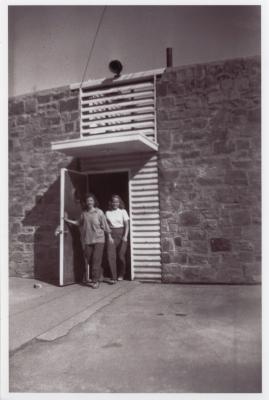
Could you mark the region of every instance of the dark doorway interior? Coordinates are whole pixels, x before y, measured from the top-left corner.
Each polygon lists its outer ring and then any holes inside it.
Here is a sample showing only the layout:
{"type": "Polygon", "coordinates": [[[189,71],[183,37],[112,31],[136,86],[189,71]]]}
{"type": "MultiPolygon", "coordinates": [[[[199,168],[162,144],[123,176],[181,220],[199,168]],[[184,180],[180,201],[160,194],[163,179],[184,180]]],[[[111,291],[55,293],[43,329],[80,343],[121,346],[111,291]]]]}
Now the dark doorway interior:
{"type": "MultiPolygon", "coordinates": [[[[113,172],[111,173],[107,173],[89,174],[88,179],[88,186],[89,192],[92,192],[97,198],[99,202],[99,207],[105,212],[108,208],[108,204],[112,194],[118,194],[122,199],[125,205],[125,207],[129,215],[129,201],[128,178],[128,172],[113,172]]],[[[131,280],[131,273],[130,250],[130,239],[128,242],[128,247],[126,256],[127,262],[126,274],[125,279],[131,280]]],[[[106,277],[110,276],[108,267],[107,263],[106,252],[105,250],[103,262],[104,274],[105,278],[106,277]]]]}

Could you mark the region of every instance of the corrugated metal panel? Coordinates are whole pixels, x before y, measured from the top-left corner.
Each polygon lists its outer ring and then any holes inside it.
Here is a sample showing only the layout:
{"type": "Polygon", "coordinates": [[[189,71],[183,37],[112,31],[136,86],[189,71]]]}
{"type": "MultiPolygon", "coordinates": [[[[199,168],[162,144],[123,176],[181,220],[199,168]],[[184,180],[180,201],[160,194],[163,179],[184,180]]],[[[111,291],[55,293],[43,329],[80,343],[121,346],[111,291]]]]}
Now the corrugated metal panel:
{"type": "Polygon", "coordinates": [[[91,172],[114,171],[128,169],[130,173],[129,197],[130,201],[131,235],[132,266],[134,279],[143,280],[161,281],[161,261],[160,228],[159,205],[158,184],[157,161],[156,155],[151,156],[135,154],[130,155],[107,157],[101,158],[81,159],[81,164],[82,170],[91,172]]]}

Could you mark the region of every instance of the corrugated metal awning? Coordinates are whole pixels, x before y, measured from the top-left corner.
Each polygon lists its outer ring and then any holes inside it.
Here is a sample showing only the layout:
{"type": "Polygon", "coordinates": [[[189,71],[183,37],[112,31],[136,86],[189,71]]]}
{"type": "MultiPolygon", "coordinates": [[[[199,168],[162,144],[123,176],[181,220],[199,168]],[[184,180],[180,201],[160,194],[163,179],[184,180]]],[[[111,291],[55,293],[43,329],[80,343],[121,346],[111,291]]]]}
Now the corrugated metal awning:
{"type": "Polygon", "coordinates": [[[52,150],[61,152],[69,156],[80,157],[115,155],[136,153],[155,152],[158,150],[158,144],[147,137],[140,133],[126,132],[122,133],[103,134],[103,133],[76,139],[53,142],[51,144],[52,150]]]}

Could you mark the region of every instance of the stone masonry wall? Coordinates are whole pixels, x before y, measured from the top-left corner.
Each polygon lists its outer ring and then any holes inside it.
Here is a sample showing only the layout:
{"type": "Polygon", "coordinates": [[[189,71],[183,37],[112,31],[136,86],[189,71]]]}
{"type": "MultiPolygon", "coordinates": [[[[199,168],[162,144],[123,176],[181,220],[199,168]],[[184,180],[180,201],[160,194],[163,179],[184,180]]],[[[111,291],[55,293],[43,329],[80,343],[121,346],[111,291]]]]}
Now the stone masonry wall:
{"type": "Polygon", "coordinates": [[[52,141],[62,140],[72,138],[79,137],[79,124],[78,91],[71,92],[68,86],[57,89],[11,98],[9,102],[9,199],[10,207],[9,211],[10,251],[10,275],[38,278],[51,281],[57,281],[59,265],[59,239],[54,235],[55,229],[59,224],[60,197],[59,174],[60,168],[70,166],[73,162],[73,169],[77,167],[74,160],[59,153],[50,151],[52,141]]]}
{"type": "Polygon", "coordinates": [[[159,173],[161,220],[161,236],[163,271],[163,282],[199,282],[252,283],[260,281],[261,248],[261,181],[260,150],[261,146],[260,61],[259,57],[253,57],[206,64],[167,69],[157,85],[157,116],[159,149],[159,173]]]}

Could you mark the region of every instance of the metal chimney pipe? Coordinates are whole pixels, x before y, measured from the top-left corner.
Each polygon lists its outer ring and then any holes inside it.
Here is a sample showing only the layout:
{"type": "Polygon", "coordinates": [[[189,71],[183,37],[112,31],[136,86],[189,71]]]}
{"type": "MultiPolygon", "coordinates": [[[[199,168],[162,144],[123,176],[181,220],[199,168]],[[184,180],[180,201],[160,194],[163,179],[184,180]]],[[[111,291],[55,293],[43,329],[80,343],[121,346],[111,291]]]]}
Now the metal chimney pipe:
{"type": "Polygon", "coordinates": [[[172,67],[173,65],[172,49],[173,48],[166,48],[166,61],[167,67],[172,67]]]}

